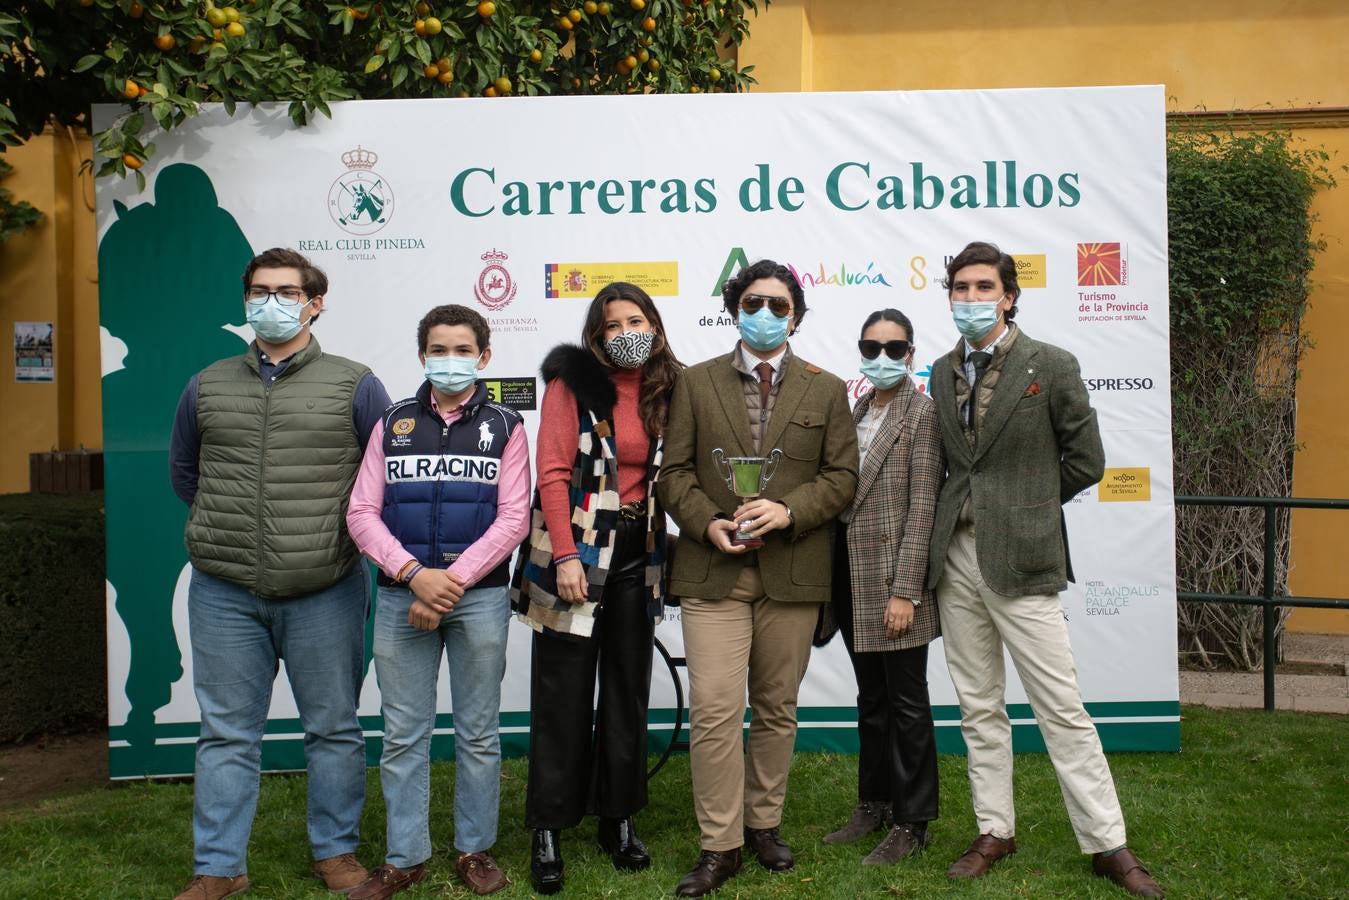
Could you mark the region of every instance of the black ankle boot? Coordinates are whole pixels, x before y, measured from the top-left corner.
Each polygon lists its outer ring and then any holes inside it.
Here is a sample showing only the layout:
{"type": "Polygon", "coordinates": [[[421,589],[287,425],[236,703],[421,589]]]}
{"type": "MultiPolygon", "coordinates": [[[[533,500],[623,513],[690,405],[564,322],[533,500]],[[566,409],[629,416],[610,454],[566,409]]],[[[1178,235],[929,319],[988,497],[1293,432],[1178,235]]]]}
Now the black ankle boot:
{"type": "Polygon", "coordinates": [[[636,871],[648,868],[650,864],[650,859],[647,849],[636,833],[632,816],[619,819],[609,818],[600,818],[598,829],[598,840],[601,847],[608,853],[615,868],[623,870],[636,871]]]}
{"type": "Polygon", "coordinates": [[[559,831],[550,829],[534,829],[532,836],[531,869],[531,880],[534,890],[540,894],[554,894],[563,888],[563,861],[560,849],[559,831]]]}

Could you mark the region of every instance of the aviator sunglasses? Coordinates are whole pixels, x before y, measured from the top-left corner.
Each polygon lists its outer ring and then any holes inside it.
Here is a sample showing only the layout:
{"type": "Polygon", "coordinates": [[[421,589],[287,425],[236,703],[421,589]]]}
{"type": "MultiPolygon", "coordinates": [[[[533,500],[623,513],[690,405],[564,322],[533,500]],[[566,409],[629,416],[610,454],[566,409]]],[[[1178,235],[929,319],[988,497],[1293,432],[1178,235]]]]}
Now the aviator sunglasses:
{"type": "Polygon", "coordinates": [[[762,309],[766,302],[773,315],[779,318],[784,318],[791,314],[792,308],[791,300],[785,297],[747,294],[742,296],[739,301],[740,310],[752,315],[762,309]]]}
{"type": "Polygon", "coordinates": [[[891,340],[883,343],[878,340],[859,340],[858,345],[861,355],[868,360],[877,358],[883,349],[890,360],[901,360],[907,355],[912,346],[910,342],[905,340],[891,340]]]}

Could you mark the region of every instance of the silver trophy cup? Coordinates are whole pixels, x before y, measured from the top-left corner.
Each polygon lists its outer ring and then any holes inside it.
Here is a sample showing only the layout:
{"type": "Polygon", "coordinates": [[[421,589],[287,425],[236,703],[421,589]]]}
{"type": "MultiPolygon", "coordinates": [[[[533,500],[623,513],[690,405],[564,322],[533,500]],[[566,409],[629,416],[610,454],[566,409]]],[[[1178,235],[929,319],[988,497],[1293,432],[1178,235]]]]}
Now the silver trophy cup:
{"type": "MultiPolygon", "coordinates": [[[[781,449],[773,449],[767,457],[735,456],[727,457],[720,447],[712,451],[713,459],[731,492],[743,500],[757,497],[773,476],[782,456],[781,449]]],[[[763,546],[764,541],[749,534],[753,520],[741,521],[731,540],[732,545],[754,548],[763,546]]]]}

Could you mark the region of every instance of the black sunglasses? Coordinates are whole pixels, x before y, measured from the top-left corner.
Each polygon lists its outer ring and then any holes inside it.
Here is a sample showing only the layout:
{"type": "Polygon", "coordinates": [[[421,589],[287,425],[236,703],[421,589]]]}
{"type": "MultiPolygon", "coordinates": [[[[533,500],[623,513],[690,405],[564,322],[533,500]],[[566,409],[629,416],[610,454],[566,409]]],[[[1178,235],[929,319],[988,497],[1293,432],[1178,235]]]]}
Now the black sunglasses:
{"type": "Polygon", "coordinates": [[[792,313],[792,303],[790,299],[784,297],[747,294],[740,297],[739,306],[742,311],[752,315],[762,309],[766,302],[773,315],[779,318],[784,318],[792,313]]]}
{"type": "Polygon", "coordinates": [[[857,343],[862,356],[866,359],[876,359],[883,349],[888,357],[893,360],[903,359],[909,352],[912,346],[910,342],[905,340],[894,340],[883,342],[863,339],[857,343]]]}

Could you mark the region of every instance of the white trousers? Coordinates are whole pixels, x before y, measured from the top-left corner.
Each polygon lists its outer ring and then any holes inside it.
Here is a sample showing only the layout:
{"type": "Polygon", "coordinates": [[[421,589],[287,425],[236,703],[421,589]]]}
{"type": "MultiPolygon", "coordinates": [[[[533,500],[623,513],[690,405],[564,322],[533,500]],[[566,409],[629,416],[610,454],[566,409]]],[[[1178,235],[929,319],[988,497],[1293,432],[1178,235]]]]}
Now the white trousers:
{"type": "Polygon", "coordinates": [[[1079,845],[1083,853],[1106,852],[1126,844],[1125,826],[1109,767],[1096,729],[1082,703],[1063,610],[1057,593],[1011,597],[997,594],[985,584],[978,570],[974,528],[958,525],[950,544],[937,594],[947,664],[959,700],[973,805],[980,833],[1007,839],[1015,834],[1012,733],[1005,702],[1004,644],[1024,687],[1055,771],[1079,845]]]}

